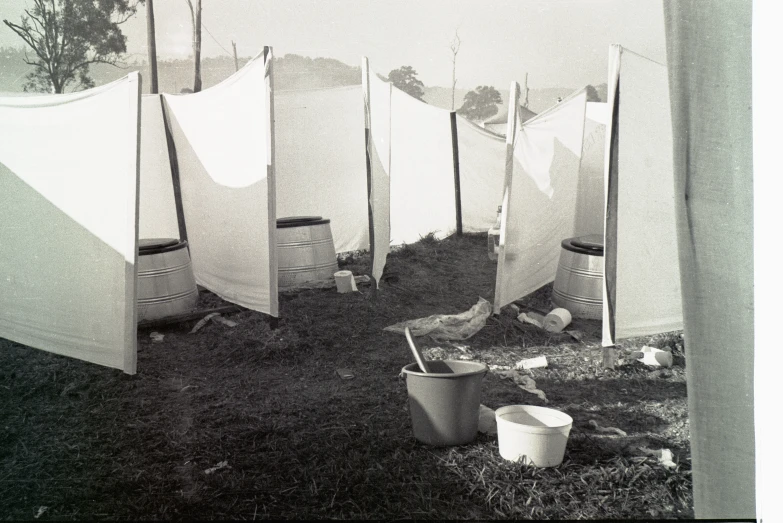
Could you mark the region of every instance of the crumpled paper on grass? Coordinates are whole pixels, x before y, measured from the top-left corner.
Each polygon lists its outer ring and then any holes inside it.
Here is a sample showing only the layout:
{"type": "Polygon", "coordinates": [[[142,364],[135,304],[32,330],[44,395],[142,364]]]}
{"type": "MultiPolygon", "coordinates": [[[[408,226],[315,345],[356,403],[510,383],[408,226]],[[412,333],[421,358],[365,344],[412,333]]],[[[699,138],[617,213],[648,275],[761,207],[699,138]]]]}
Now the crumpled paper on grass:
{"type": "Polygon", "coordinates": [[[546,403],[548,403],[545,393],[541,390],[536,388],[536,383],[530,376],[524,375],[515,370],[506,370],[504,371],[496,371],[496,374],[503,378],[510,379],[514,381],[521,389],[536,395],[546,403]]]}
{"type": "Polygon", "coordinates": [[[453,315],[433,315],[423,318],[401,322],[384,328],[387,331],[404,334],[404,330],[407,326],[413,335],[417,337],[428,335],[435,341],[460,340],[468,339],[478,332],[485,324],[492,311],[492,306],[488,301],[480,297],[478,302],[468,311],[453,315]]]}
{"type": "Polygon", "coordinates": [[[669,449],[660,449],[654,450],[643,447],[639,447],[638,450],[644,454],[653,457],[657,458],[660,464],[667,468],[674,468],[678,465],[673,461],[673,452],[669,449]]]}

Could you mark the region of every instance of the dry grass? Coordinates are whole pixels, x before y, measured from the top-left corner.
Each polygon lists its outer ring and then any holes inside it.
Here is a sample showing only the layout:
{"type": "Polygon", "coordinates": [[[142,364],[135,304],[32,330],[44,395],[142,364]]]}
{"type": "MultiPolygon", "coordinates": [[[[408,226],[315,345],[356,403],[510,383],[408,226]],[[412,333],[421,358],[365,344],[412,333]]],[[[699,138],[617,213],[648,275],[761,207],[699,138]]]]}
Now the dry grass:
{"type": "MultiPolygon", "coordinates": [[[[81,519],[318,519],[673,518],[693,517],[684,362],[680,333],[623,342],[625,349],[645,344],[672,349],[676,366],[663,371],[627,362],[610,371],[600,367],[600,324],[584,321],[572,325],[584,334],[582,341],[518,323],[511,312],[490,318],[478,335],[459,344],[420,340],[428,357],[456,357],[487,362],[494,370],[510,366],[523,358],[546,354],[550,367],[528,371],[554,407],[569,413],[575,420],[562,466],[542,470],[502,460],[495,437],[481,434],[473,444],[448,448],[430,448],[413,439],[407,408],[407,392],[399,370],[412,360],[403,336],[381,330],[402,320],[467,310],[481,297],[492,300],[496,264],[487,259],[482,234],[438,241],[428,238],[390,254],[383,290],[371,301],[367,287],[346,296],[331,290],[310,290],[282,295],[280,327],[272,332],[262,314],[246,311],[232,315],[236,328],[210,322],[196,334],[188,334],[196,321],[157,329],[166,336],[162,342],[152,342],[149,330],[139,331],[139,374],[132,376],[0,340],[0,516],[6,519],[68,520],[81,519]],[[679,466],[669,470],[638,448],[671,449],[679,466]],[[626,431],[626,437],[595,432],[589,421],[626,431]],[[344,366],[357,376],[344,382],[334,372],[344,366]]],[[[490,371],[484,380],[482,402],[493,409],[510,404],[544,404],[540,399],[490,371]]],[[[366,275],[368,258],[362,253],[341,257],[341,268],[366,275]]],[[[523,300],[523,306],[548,310],[548,287],[523,300]]],[[[219,305],[219,298],[205,292],[203,306],[219,305]]]]}

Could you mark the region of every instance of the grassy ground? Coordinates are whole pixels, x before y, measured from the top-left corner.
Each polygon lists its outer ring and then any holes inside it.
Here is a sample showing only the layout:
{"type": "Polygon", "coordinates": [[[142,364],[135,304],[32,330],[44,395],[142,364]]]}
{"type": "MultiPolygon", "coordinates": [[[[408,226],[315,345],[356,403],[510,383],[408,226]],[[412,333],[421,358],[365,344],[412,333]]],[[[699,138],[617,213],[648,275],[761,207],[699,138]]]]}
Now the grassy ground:
{"type": "MultiPolygon", "coordinates": [[[[280,295],[280,328],[271,331],[263,315],[249,311],[228,315],[237,327],[211,322],[195,334],[188,334],[196,321],[155,329],[166,337],[154,342],[148,330],[139,330],[138,374],[133,376],[0,340],[0,518],[19,520],[126,519],[399,518],[452,519],[538,518],[693,518],[684,359],[681,335],[676,333],[623,342],[621,350],[646,345],[671,349],[676,361],[672,369],[658,370],[624,359],[613,371],[601,368],[600,322],[579,320],[569,327],[582,332],[581,341],[566,333],[552,334],[516,320],[512,310],[491,318],[476,336],[459,343],[418,340],[429,358],[460,358],[486,362],[492,369],[483,380],[482,403],[494,409],[509,404],[545,405],[544,401],[497,374],[524,358],[547,355],[549,367],[527,371],[553,406],[575,418],[562,466],[542,470],[504,461],[498,454],[497,437],[483,434],[467,446],[436,448],[420,444],[412,435],[405,382],[398,374],[412,359],[404,337],[381,329],[397,322],[431,315],[464,312],[482,297],[492,301],[496,264],[486,258],[484,235],[470,235],[438,241],[427,239],[392,253],[378,298],[370,299],[368,286],[348,295],[333,290],[308,290],[280,295]],[[643,449],[671,449],[677,467],[668,468],[643,449]],[[349,367],[357,377],[342,381],[334,371],[349,367]],[[591,423],[623,430],[626,436],[596,430],[591,423]]],[[[550,310],[548,286],[522,301],[520,309],[550,310]]],[[[367,256],[357,255],[341,259],[341,267],[363,275],[369,270],[367,256]]],[[[203,307],[221,304],[216,296],[202,292],[203,307]]]]}

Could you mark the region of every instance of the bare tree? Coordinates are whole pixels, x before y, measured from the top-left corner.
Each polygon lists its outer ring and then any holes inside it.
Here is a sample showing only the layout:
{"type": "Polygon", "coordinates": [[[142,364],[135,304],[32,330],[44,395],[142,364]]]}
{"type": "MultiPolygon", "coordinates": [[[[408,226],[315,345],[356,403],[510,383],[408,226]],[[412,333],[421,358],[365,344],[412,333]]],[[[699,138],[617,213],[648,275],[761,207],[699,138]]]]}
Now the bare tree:
{"type": "Polygon", "coordinates": [[[191,18],[193,30],[193,44],[194,66],[194,81],[193,92],[199,92],[202,86],[201,77],[200,59],[201,51],[201,0],[195,0],[196,3],[195,8],[191,0],[186,0],[191,12],[191,18]]]}
{"type": "Polygon", "coordinates": [[[455,36],[450,45],[450,49],[452,53],[452,65],[453,63],[452,72],[452,93],[451,110],[454,111],[455,107],[455,100],[456,78],[456,58],[460,47],[461,41],[458,34],[458,30],[455,30],[455,36]]]}

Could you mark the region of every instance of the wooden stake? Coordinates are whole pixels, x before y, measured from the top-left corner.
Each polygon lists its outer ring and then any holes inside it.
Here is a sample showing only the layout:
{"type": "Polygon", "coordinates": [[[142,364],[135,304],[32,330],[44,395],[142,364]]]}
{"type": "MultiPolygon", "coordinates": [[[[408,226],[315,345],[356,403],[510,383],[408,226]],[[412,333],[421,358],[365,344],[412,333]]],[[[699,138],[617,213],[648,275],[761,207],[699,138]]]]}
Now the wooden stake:
{"type": "Polygon", "coordinates": [[[235,68],[235,71],[238,71],[238,63],[236,47],[236,43],[232,40],[231,45],[232,43],[233,52],[233,56],[235,68]]]}
{"type": "Polygon", "coordinates": [[[450,114],[451,124],[452,149],[453,155],[455,199],[456,223],[456,231],[458,236],[462,236],[463,234],[462,212],[461,205],[461,186],[460,179],[459,156],[458,142],[457,119],[456,112],[452,111],[450,114]]]}

